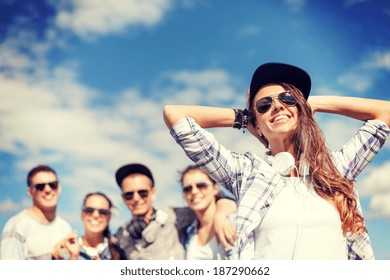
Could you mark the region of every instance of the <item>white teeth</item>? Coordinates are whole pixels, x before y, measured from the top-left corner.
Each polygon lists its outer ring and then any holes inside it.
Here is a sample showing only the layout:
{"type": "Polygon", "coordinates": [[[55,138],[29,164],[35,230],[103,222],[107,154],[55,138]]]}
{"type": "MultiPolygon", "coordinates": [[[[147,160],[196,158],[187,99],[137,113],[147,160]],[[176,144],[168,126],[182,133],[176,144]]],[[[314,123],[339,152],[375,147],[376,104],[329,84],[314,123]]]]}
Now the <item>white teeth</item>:
{"type": "Polygon", "coordinates": [[[287,119],[289,118],[285,115],[281,115],[277,117],[274,119],[274,122],[276,122],[282,119],[287,119]]]}
{"type": "Polygon", "coordinates": [[[192,199],[192,202],[195,203],[201,201],[202,199],[198,197],[196,197],[192,199]]]}

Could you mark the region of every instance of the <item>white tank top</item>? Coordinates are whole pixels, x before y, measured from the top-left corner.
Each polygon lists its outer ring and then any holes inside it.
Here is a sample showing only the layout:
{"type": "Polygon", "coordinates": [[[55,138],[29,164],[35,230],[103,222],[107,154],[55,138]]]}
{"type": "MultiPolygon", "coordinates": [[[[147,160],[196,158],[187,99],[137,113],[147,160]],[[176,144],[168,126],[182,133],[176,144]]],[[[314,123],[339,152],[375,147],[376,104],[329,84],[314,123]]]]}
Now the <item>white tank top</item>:
{"type": "Polygon", "coordinates": [[[318,259],[322,260],[329,259],[348,259],[347,250],[347,241],[341,227],[341,222],[339,214],[336,208],[328,202],[317,195],[312,187],[308,187],[301,181],[294,176],[291,180],[293,184],[284,188],[277,197],[271,206],[262,222],[255,230],[255,259],[318,259]]]}
{"type": "Polygon", "coordinates": [[[200,245],[198,242],[198,234],[194,234],[187,245],[186,250],[186,259],[189,260],[221,260],[226,259],[223,247],[220,243],[220,245],[217,244],[216,237],[213,237],[208,243],[204,245],[200,245]]]}

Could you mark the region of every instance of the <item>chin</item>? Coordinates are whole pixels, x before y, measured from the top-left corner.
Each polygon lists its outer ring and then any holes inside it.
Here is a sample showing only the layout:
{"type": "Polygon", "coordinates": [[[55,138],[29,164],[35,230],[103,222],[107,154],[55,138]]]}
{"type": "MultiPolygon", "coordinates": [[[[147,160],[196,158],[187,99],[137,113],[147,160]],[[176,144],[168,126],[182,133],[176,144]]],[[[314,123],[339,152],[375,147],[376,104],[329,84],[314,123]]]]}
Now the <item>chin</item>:
{"type": "Polygon", "coordinates": [[[195,204],[197,205],[191,205],[191,206],[190,208],[194,211],[201,211],[207,209],[207,206],[205,205],[199,204],[195,204]]]}
{"type": "Polygon", "coordinates": [[[43,204],[42,206],[44,207],[41,207],[49,211],[52,211],[56,209],[57,203],[53,203],[49,204],[45,204],[47,205],[43,204]]]}
{"type": "Polygon", "coordinates": [[[91,233],[99,234],[103,233],[104,229],[105,228],[99,228],[91,227],[87,230],[91,233]]]}
{"type": "Polygon", "coordinates": [[[138,210],[133,210],[132,213],[133,215],[138,216],[145,216],[148,211],[148,209],[136,209],[138,210]]]}

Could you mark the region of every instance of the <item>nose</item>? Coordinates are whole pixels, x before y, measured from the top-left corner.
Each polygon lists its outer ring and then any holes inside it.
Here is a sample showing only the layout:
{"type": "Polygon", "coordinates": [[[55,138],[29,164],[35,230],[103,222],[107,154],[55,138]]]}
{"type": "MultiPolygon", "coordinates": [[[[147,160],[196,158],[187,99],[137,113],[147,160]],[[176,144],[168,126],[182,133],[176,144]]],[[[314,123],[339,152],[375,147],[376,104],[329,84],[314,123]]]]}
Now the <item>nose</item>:
{"type": "Polygon", "coordinates": [[[282,110],[284,109],[284,105],[283,105],[276,96],[275,98],[274,96],[273,101],[271,105],[271,110],[275,112],[276,111],[282,110]]]}
{"type": "Polygon", "coordinates": [[[46,183],[43,190],[45,192],[49,192],[53,189],[48,185],[50,184],[46,183]]]}
{"type": "Polygon", "coordinates": [[[133,197],[132,201],[133,199],[133,201],[137,201],[141,199],[141,197],[137,191],[135,191],[133,197]]]}
{"type": "Polygon", "coordinates": [[[199,192],[199,190],[196,185],[197,184],[192,184],[192,187],[191,194],[195,194],[199,192]]]}
{"type": "Polygon", "coordinates": [[[94,209],[93,213],[92,214],[93,217],[100,217],[100,215],[98,211],[98,209],[94,209]]]}

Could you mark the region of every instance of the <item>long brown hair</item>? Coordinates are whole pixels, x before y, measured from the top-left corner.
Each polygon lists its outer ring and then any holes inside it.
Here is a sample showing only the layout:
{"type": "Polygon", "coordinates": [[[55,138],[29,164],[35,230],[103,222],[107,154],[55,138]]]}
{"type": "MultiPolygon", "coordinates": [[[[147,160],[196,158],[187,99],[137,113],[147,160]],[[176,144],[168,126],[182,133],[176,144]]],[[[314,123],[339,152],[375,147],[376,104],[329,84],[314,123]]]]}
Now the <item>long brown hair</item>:
{"type": "MultiPolygon", "coordinates": [[[[353,192],[353,186],[354,182],[341,175],[334,163],[331,155],[326,146],[323,134],[320,128],[315,120],[310,106],[297,87],[283,83],[274,83],[280,85],[286,90],[290,91],[297,101],[297,108],[299,112],[299,118],[297,126],[290,138],[293,148],[293,154],[298,161],[298,164],[303,161],[310,167],[310,179],[317,194],[324,199],[335,205],[339,213],[342,224],[343,231],[355,233],[360,232],[366,232],[363,217],[357,212],[357,202],[353,192]]],[[[253,125],[256,126],[256,121],[253,103],[255,95],[254,94],[248,105],[250,120],[253,125]]]]}

